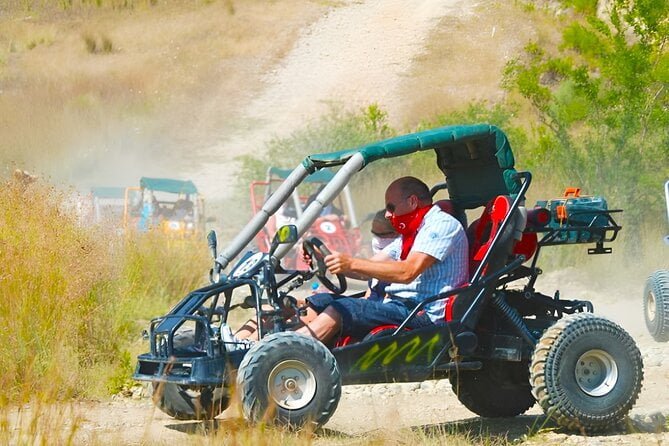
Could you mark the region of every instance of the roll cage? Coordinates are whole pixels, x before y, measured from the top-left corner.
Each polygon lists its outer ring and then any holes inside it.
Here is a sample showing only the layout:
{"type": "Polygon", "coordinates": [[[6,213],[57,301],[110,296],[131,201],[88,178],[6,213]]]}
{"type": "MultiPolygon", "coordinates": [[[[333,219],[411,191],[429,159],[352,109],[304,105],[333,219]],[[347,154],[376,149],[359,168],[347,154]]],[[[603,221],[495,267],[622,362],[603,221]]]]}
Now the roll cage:
{"type": "MultiPolygon", "coordinates": [[[[301,237],[318,217],[323,207],[329,204],[346,186],[354,175],[369,164],[378,160],[408,155],[419,151],[432,150],[436,153],[438,166],[444,172],[450,197],[455,205],[463,209],[472,209],[484,205],[498,195],[517,194],[520,186],[515,177],[514,158],[506,135],[495,126],[485,124],[461,126],[451,126],[414,133],[377,142],[353,149],[336,152],[309,155],[292,171],[242,230],[218,256],[217,263],[224,269],[248,245],[282,204],[290,198],[297,187],[310,175],[324,168],[339,168],[334,176],[298,218],[295,224],[301,237]]],[[[282,258],[293,245],[284,245],[275,253],[278,259],[282,258]]]]}

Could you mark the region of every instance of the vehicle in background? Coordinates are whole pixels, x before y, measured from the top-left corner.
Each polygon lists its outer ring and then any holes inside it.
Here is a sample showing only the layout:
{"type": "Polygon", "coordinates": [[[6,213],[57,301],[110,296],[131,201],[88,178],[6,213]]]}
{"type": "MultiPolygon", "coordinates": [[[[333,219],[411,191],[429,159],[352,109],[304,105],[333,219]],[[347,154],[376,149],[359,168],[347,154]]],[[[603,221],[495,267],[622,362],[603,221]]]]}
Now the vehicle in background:
{"type": "MultiPolygon", "coordinates": [[[[650,333],[655,340],[659,342],[664,342],[669,341],[669,269],[659,269],[651,274],[648,278],[645,285],[643,302],[644,314],[646,325],[650,333]]],[[[669,221],[669,180],[664,183],[665,198],[667,209],[667,217],[669,221]]],[[[669,246],[669,235],[664,236],[664,242],[669,246]]]]}
{"type": "Polygon", "coordinates": [[[180,237],[189,237],[203,233],[205,228],[204,207],[204,200],[191,180],[141,177],[139,188],[135,187],[126,188],[124,200],[124,228],[137,230],[143,232],[153,229],[157,230],[166,235],[180,237]]]}
{"type": "Polygon", "coordinates": [[[96,226],[110,229],[119,234],[124,232],[125,226],[125,214],[126,202],[133,201],[137,202],[140,198],[136,193],[128,195],[128,188],[119,186],[95,186],[90,189],[89,194],[82,196],[80,194],[76,200],[75,208],[79,219],[82,225],[89,226],[96,226]]]}
{"type": "MultiPolygon", "coordinates": [[[[334,198],[332,202],[325,204],[314,222],[309,228],[304,238],[316,237],[323,241],[334,250],[352,255],[358,254],[361,246],[361,237],[359,225],[349,187],[347,185],[338,196],[334,198]]],[[[276,213],[269,217],[263,229],[256,234],[255,242],[259,251],[268,252],[271,245],[271,238],[279,227],[296,222],[302,215],[308,206],[334,177],[334,173],[328,169],[324,169],[311,174],[304,180],[302,188],[294,190],[289,200],[282,204],[276,213]]],[[[255,216],[280,184],[285,180],[292,171],[275,167],[269,167],[265,181],[254,181],[250,184],[252,211],[255,216]]],[[[293,249],[284,259],[284,264],[288,267],[305,267],[301,259],[302,255],[293,249]]]]}

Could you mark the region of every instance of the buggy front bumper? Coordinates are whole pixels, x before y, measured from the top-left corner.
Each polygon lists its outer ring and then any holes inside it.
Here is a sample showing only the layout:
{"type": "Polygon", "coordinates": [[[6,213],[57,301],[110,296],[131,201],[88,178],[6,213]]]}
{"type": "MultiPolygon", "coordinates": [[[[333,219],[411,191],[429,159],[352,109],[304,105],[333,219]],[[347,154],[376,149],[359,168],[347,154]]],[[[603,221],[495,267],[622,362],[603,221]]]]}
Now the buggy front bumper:
{"type": "Polygon", "coordinates": [[[169,358],[159,357],[147,353],[138,356],[138,361],[133,379],[138,381],[167,382],[190,386],[219,386],[225,383],[226,367],[225,357],[173,357],[169,358]]]}

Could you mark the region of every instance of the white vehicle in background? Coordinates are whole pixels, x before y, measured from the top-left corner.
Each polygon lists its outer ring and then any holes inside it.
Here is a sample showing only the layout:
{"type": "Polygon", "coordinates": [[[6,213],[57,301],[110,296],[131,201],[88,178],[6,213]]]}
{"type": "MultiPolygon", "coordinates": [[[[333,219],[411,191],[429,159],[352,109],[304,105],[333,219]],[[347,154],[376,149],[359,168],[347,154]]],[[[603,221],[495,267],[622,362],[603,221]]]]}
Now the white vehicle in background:
{"type": "MultiPolygon", "coordinates": [[[[108,229],[115,233],[120,234],[125,233],[125,216],[127,190],[130,188],[117,186],[93,186],[87,194],[83,195],[77,193],[73,194],[67,204],[67,207],[72,209],[76,214],[80,224],[88,227],[95,226],[101,228],[108,229]]],[[[130,193],[133,200],[139,200],[139,195],[130,193]]]]}
{"type": "Polygon", "coordinates": [[[108,223],[119,229],[123,229],[123,219],[125,204],[125,197],[126,187],[98,187],[91,187],[92,214],[91,217],[93,223],[99,225],[108,223]]]}
{"type": "MultiPolygon", "coordinates": [[[[669,269],[659,269],[651,274],[647,280],[645,286],[643,302],[645,320],[647,328],[654,339],[659,342],[664,342],[669,341],[669,269]]],[[[664,183],[666,206],[667,204],[667,218],[669,222],[669,180],[664,183]]],[[[665,244],[669,245],[669,235],[665,235],[664,240],[665,244]]]]}

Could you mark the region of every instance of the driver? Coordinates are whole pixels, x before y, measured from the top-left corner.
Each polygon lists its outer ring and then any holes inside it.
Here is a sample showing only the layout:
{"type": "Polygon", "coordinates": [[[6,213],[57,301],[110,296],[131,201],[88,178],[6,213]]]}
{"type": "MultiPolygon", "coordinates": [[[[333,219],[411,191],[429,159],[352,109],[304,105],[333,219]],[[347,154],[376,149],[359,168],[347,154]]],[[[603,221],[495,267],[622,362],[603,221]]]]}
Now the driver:
{"type": "MultiPolygon", "coordinates": [[[[334,252],[324,258],[330,272],[364,280],[373,278],[389,283],[385,290],[386,294],[383,300],[343,297],[330,294],[319,294],[307,298],[311,310],[305,318],[306,325],[296,331],[314,337],[326,343],[340,335],[360,339],[372,329],[380,325],[402,323],[421,300],[448,291],[465,283],[468,279],[468,246],[466,234],[461,224],[454,218],[433,205],[429,189],[426,184],[414,177],[403,177],[391,182],[385,193],[385,216],[401,236],[370,259],[355,258],[343,253],[334,252]]],[[[416,328],[433,324],[444,320],[445,302],[440,300],[429,304],[410,321],[407,327],[416,328]]]]}

